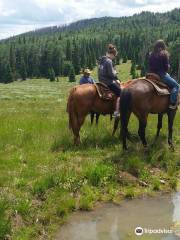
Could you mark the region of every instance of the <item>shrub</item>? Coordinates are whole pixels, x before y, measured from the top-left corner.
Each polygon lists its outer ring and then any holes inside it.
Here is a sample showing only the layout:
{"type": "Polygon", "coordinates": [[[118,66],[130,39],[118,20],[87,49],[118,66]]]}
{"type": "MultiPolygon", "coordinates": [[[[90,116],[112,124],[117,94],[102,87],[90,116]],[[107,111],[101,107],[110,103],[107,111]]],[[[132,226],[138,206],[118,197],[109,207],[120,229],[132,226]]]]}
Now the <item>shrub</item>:
{"type": "Polygon", "coordinates": [[[152,184],[153,190],[158,191],[160,190],[160,182],[158,178],[154,178],[152,181],[152,184]]]}
{"type": "Polygon", "coordinates": [[[56,212],[57,216],[61,217],[65,217],[68,213],[68,212],[73,211],[76,207],[76,200],[72,197],[68,195],[67,196],[65,195],[64,199],[61,200],[63,201],[61,201],[59,206],[58,207],[56,212]]]}
{"type": "Polygon", "coordinates": [[[47,190],[55,186],[56,184],[56,182],[54,178],[52,177],[54,176],[49,176],[36,182],[33,187],[33,194],[38,194],[36,195],[40,196],[44,195],[47,190]]]}
{"type": "Polygon", "coordinates": [[[21,216],[25,217],[29,215],[30,211],[31,204],[30,203],[28,200],[22,200],[20,201],[16,204],[15,209],[21,216]]]}
{"type": "Polygon", "coordinates": [[[10,221],[9,220],[6,215],[5,210],[6,212],[7,205],[4,201],[0,200],[0,239],[5,239],[5,236],[10,233],[11,229],[10,221]]]}
{"type": "Polygon", "coordinates": [[[129,158],[127,158],[124,164],[124,169],[130,173],[136,176],[138,176],[141,171],[144,167],[144,163],[141,161],[139,157],[129,156],[129,158]]]}
{"type": "Polygon", "coordinates": [[[171,177],[173,178],[170,178],[169,183],[170,187],[174,190],[178,189],[177,188],[177,179],[175,177],[171,177]]]}
{"type": "Polygon", "coordinates": [[[88,180],[89,183],[94,186],[98,186],[104,184],[102,185],[106,185],[106,184],[110,178],[114,175],[114,171],[112,166],[108,166],[101,163],[98,163],[100,164],[90,166],[87,170],[86,172],[86,176],[88,180]]]}
{"type": "Polygon", "coordinates": [[[48,72],[48,76],[51,82],[54,81],[55,81],[55,73],[53,68],[49,68],[48,72]]]}
{"type": "Polygon", "coordinates": [[[82,196],[79,203],[79,209],[82,210],[91,210],[93,207],[93,201],[91,197],[92,196],[87,195],[89,196],[82,196]]]}
{"type": "Polygon", "coordinates": [[[133,188],[132,187],[128,187],[125,193],[125,197],[129,199],[131,199],[135,197],[135,193],[133,188]]]}

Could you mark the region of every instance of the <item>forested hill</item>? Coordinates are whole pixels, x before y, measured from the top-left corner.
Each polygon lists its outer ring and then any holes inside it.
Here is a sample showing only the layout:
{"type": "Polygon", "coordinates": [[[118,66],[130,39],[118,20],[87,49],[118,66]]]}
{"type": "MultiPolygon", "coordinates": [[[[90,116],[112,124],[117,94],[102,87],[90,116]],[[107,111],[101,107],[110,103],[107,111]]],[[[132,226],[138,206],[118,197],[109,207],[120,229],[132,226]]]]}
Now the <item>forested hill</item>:
{"type": "MultiPolygon", "coordinates": [[[[0,42],[0,82],[8,83],[20,78],[25,79],[31,77],[42,77],[65,76],[77,74],[85,67],[93,68],[96,64],[97,59],[104,54],[108,43],[113,43],[117,46],[119,53],[117,63],[122,59],[124,62],[128,59],[132,60],[134,66],[141,69],[143,75],[146,69],[145,56],[151,48],[154,41],[160,38],[164,39],[168,45],[171,55],[171,59],[172,73],[177,76],[178,72],[180,48],[180,9],[176,9],[166,13],[156,13],[144,12],[128,17],[122,17],[118,18],[108,17],[89,19],[78,21],[67,26],[57,26],[45,28],[23,34],[4,40],[0,42]]],[[[134,70],[134,78],[136,74],[134,70]]]]}

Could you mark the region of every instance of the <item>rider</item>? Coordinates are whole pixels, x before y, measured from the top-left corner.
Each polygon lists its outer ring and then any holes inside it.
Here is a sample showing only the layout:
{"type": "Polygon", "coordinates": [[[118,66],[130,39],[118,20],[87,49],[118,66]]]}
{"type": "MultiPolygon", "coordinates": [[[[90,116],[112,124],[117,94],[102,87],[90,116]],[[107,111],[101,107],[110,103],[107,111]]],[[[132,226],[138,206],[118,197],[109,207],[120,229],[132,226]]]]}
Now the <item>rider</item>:
{"type": "Polygon", "coordinates": [[[167,73],[170,67],[169,60],[169,54],[166,48],[165,42],[162,40],[157,40],[155,44],[154,45],[154,50],[150,53],[149,60],[149,71],[158,75],[159,75],[162,81],[163,82],[168,85],[168,86],[171,90],[170,99],[170,103],[169,108],[172,109],[176,109],[177,107],[177,101],[179,90],[179,86],[177,82],[167,73]]]}
{"type": "Polygon", "coordinates": [[[81,78],[79,83],[80,85],[88,83],[90,84],[94,84],[95,82],[93,78],[91,76],[90,78],[91,71],[87,68],[85,68],[83,72],[83,76],[81,78]]]}
{"type": "Polygon", "coordinates": [[[110,44],[109,43],[107,51],[106,56],[104,56],[100,59],[99,64],[98,74],[99,82],[101,82],[105,84],[109,87],[109,89],[113,91],[117,97],[116,108],[114,115],[115,117],[119,117],[119,104],[120,96],[121,92],[120,83],[117,77],[117,73],[113,66],[112,60],[116,57],[118,53],[116,48],[114,45],[110,44]]]}

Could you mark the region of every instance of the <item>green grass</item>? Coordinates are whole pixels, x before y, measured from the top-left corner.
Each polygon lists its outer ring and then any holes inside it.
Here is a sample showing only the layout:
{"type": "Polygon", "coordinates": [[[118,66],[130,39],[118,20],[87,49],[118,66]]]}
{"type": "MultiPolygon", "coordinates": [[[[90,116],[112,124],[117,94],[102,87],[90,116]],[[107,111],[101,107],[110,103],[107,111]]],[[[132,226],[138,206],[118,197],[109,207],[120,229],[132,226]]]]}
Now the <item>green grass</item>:
{"type": "MultiPolygon", "coordinates": [[[[20,81],[6,85],[0,84],[0,191],[0,240],[7,234],[11,234],[13,240],[42,239],[48,236],[48,239],[53,239],[57,229],[67,218],[71,212],[78,209],[85,210],[91,210],[97,201],[113,201],[117,203],[124,197],[132,198],[142,194],[160,190],[171,191],[177,187],[177,172],[180,165],[179,159],[180,137],[180,113],[177,114],[174,126],[174,140],[176,147],[176,151],[172,152],[168,149],[167,140],[167,117],[163,122],[163,129],[159,139],[148,151],[144,150],[139,140],[128,142],[129,152],[123,153],[118,134],[113,138],[111,134],[113,125],[108,117],[100,116],[99,126],[90,126],[90,120],[88,116],[81,132],[82,144],[78,147],[74,147],[72,134],[68,128],[68,117],[66,111],[66,103],[69,90],[74,84],[68,82],[68,78],[60,78],[60,82],[50,82],[45,79],[30,79],[26,81],[20,81]],[[119,183],[117,179],[119,170],[126,171],[133,174],[143,181],[148,182],[148,187],[134,186],[129,185],[125,186],[119,183]],[[163,179],[165,184],[160,184],[159,179],[163,179]],[[150,171],[157,168],[159,171],[150,171]]],[[[150,116],[148,122],[147,133],[148,143],[153,143],[156,130],[157,116],[150,116]]],[[[121,81],[129,80],[130,62],[117,67],[121,81]]],[[[136,118],[132,116],[129,127],[132,133],[136,134],[138,126],[136,118]]],[[[92,75],[97,79],[96,68],[92,75]]]]}

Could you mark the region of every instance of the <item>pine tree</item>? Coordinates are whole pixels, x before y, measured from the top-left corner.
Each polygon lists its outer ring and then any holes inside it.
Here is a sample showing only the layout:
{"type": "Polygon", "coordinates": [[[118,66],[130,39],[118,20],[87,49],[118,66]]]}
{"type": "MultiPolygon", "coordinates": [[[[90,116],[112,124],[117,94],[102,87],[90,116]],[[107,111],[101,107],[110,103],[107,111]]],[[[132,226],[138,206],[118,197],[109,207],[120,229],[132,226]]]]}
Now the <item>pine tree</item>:
{"type": "Polygon", "coordinates": [[[70,40],[68,38],[66,45],[66,60],[71,61],[72,59],[72,49],[70,40]]]}
{"type": "Polygon", "coordinates": [[[75,73],[73,65],[72,64],[69,72],[69,82],[75,82],[76,81],[75,77],[75,73]]]}
{"type": "Polygon", "coordinates": [[[126,63],[128,59],[126,54],[123,58],[123,63],[126,63]]]}
{"type": "Polygon", "coordinates": [[[55,74],[55,76],[57,76],[62,75],[62,70],[63,58],[63,54],[62,50],[57,47],[55,47],[52,54],[52,66],[54,70],[55,74]]]}
{"type": "Polygon", "coordinates": [[[72,63],[69,61],[64,61],[63,70],[63,75],[65,76],[69,76],[70,71],[71,69],[72,63]]]}
{"type": "Polygon", "coordinates": [[[132,63],[130,73],[132,75],[132,79],[135,79],[136,77],[136,66],[133,60],[132,63]]]}
{"type": "Polygon", "coordinates": [[[144,77],[146,73],[146,69],[144,63],[141,67],[141,76],[144,77]]]}
{"type": "Polygon", "coordinates": [[[174,42],[170,49],[170,53],[171,53],[170,57],[171,73],[171,74],[177,78],[178,78],[178,74],[179,76],[178,72],[180,59],[180,38],[178,38],[176,42],[174,42]]]}
{"type": "Polygon", "coordinates": [[[55,73],[53,68],[49,68],[48,72],[49,78],[51,82],[54,81],[55,81],[55,73]]]}
{"type": "Polygon", "coordinates": [[[13,74],[9,63],[8,62],[5,66],[4,71],[4,83],[9,83],[13,82],[13,74]]]}
{"type": "Polygon", "coordinates": [[[16,59],[15,52],[15,48],[13,44],[11,44],[10,49],[9,57],[10,67],[12,71],[13,77],[14,79],[16,75],[16,59]]]}
{"type": "Polygon", "coordinates": [[[21,59],[20,71],[20,75],[22,79],[22,80],[26,80],[27,76],[27,74],[25,62],[23,56],[21,59]]]}

